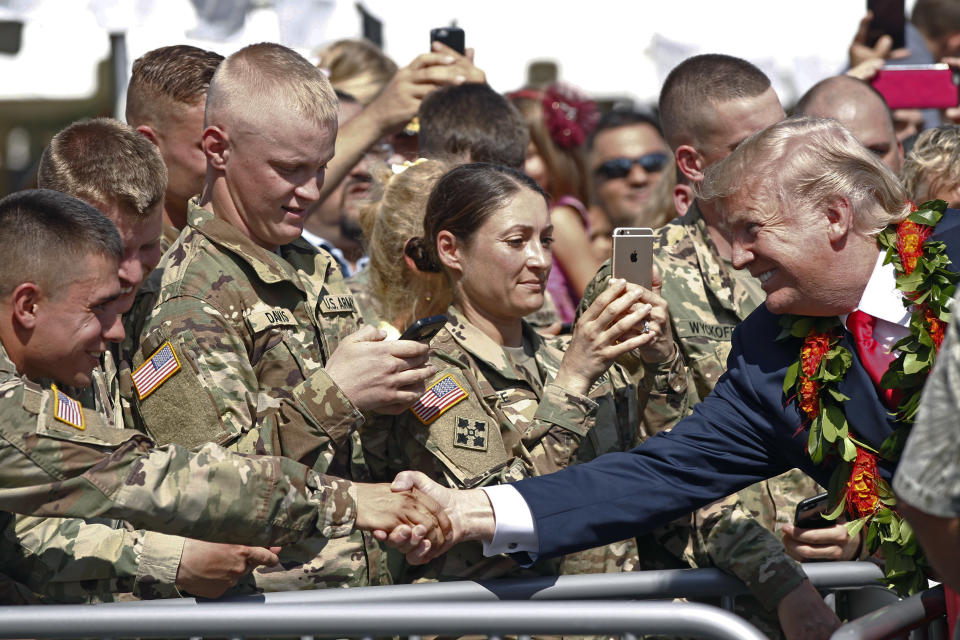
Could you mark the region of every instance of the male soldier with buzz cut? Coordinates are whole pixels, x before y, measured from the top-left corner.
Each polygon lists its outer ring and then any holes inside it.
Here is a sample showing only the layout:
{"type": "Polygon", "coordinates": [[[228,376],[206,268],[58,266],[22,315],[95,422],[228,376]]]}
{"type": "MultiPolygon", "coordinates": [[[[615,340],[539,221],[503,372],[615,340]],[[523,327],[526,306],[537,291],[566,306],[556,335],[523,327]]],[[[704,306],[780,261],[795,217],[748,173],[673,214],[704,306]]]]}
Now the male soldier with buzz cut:
{"type": "Polygon", "coordinates": [[[168,171],[169,178],[163,202],[163,232],[161,238],[161,248],[164,253],[186,225],[188,200],[202,191],[206,170],[206,159],[200,146],[200,140],[203,129],[204,104],[210,80],[224,57],[219,54],[188,45],[173,45],[149,51],[134,62],[127,91],[126,108],[126,121],[157,146],[168,171]]]}
{"type": "MultiPolygon", "coordinates": [[[[136,431],[116,428],[112,412],[85,408],[61,389],[90,385],[91,372],[108,343],[122,338],[118,300],[122,295],[117,272],[123,249],[117,229],[96,209],[70,196],[44,189],[15,193],[0,201],[0,302],[0,510],[55,517],[113,517],[161,532],[223,542],[255,544],[286,544],[306,535],[345,536],[355,529],[372,530],[396,547],[421,552],[443,543],[450,522],[435,502],[417,493],[397,494],[385,485],[360,484],[321,475],[287,458],[238,455],[210,444],[195,452],[174,446],[155,450],[149,438],[136,431]]],[[[292,399],[282,399],[276,413],[279,420],[298,419],[305,406],[292,399]]],[[[252,565],[275,560],[268,550],[253,548],[252,565]]]]}
{"type": "MultiPolygon", "coordinates": [[[[174,442],[189,447],[212,441],[240,452],[285,455],[331,475],[355,479],[368,478],[357,432],[365,411],[400,412],[417,401],[435,368],[426,364],[428,346],[412,341],[383,341],[384,334],[373,327],[360,328],[359,313],[334,259],[300,238],[307,211],[317,202],[337,133],[337,100],[326,76],[298,54],[278,44],[265,43],[246,47],[226,59],[218,68],[208,90],[202,146],[207,158],[207,177],[202,197],[189,203],[188,226],[165,255],[158,299],[142,333],[133,376],[140,414],[148,432],[160,443],[174,442]],[[264,440],[255,427],[275,418],[277,407],[287,399],[299,403],[309,420],[276,421],[278,440],[264,440]],[[172,353],[179,362],[178,370],[165,378],[137,377],[172,353]]],[[[376,541],[359,533],[335,543],[315,537],[285,548],[280,556],[283,569],[255,574],[257,588],[274,591],[333,586],[376,584],[389,581],[385,558],[376,541]]]]}
{"type": "MultiPolygon", "coordinates": [[[[183,592],[206,597],[217,597],[250,568],[248,547],[215,544],[152,532],[129,530],[119,521],[104,519],[88,520],[18,516],[5,530],[0,551],[6,571],[51,602],[90,602],[114,600],[119,593],[141,598],[174,597],[183,592]]],[[[106,117],[76,122],[55,135],[40,159],[38,185],[74,196],[99,209],[119,229],[124,248],[118,271],[122,294],[117,303],[129,332],[132,303],[141,285],[159,261],[161,214],[167,173],[157,148],[131,127],[106,117]]],[[[131,419],[130,335],[121,343],[110,343],[92,373],[92,384],[84,389],[63,389],[86,407],[106,411],[113,406],[112,422],[117,429],[136,428],[131,419]]]]}

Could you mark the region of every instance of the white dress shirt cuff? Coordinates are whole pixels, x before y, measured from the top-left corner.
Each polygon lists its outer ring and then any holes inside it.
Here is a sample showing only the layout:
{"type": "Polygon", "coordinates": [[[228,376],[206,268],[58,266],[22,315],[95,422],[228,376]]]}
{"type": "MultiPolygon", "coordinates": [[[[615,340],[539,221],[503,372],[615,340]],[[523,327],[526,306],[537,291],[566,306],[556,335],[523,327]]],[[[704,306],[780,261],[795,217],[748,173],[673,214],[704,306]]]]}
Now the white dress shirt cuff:
{"type": "Polygon", "coordinates": [[[483,552],[486,557],[502,553],[538,552],[539,544],[535,523],[529,507],[519,492],[510,484],[486,487],[482,489],[486,494],[493,508],[496,524],[492,542],[483,541],[483,552]]]}

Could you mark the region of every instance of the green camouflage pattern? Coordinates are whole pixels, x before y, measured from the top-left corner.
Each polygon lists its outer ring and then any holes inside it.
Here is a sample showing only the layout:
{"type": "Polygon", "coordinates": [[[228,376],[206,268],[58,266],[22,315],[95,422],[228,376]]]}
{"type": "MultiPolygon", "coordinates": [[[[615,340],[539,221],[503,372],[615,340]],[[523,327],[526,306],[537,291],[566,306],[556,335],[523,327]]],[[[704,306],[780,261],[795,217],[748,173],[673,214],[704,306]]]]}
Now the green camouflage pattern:
{"type": "MultiPolygon", "coordinates": [[[[356,429],[365,419],[322,368],[343,337],[359,329],[360,319],[334,258],[299,239],[273,253],[260,247],[227,222],[191,202],[186,228],[162,259],[163,274],[154,308],[144,325],[139,352],[134,355],[134,370],[168,341],[184,366],[137,405],[147,431],[160,445],[170,442],[190,447],[211,441],[241,453],[282,455],[311,466],[317,471],[354,480],[368,480],[356,429]],[[284,401],[292,401],[300,407],[299,415],[281,420],[276,411],[284,401]]],[[[382,550],[371,534],[356,532],[344,541],[311,537],[283,549],[278,567],[260,570],[237,586],[239,590],[290,590],[334,586],[360,586],[390,582],[382,550]]]]}
{"type": "MultiPolygon", "coordinates": [[[[241,456],[210,444],[192,452],[177,446],[154,448],[150,439],[137,431],[115,428],[109,415],[84,408],[85,429],[81,430],[56,419],[52,392],[19,376],[5,350],[0,347],[0,510],[39,516],[122,519],[144,529],[220,542],[259,545],[287,544],[315,532],[326,538],[347,536],[353,529],[356,511],[356,493],[350,481],[321,475],[291,460],[274,457],[241,456]]],[[[299,412],[289,402],[279,412],[286,417],[299,412]]]]}
{"type": "Polygon", "coordinates": [[[181,231],[164,220],[160,240],[160,248],[162,253],[166,253],[167,251],[177,239],[181,231]]]}
{"type": "MultiPolygon", "coordinates": [[[[439,370],[429,385],[450,375],[468,394],[425,425],[411,410],[397,416],[380,416],[361,429],[366,456],[377,479],[390,480],[400,469],[418,469],[446,486],[467,488],[511,481],[552,472],[610,451],[624,451],[639,443],[638,424],[648,393],[627,370],[614,366],[593,385],[587,397],[571,393],[551,383],[561,365],[563,341],[545,341],[529,324],[522,324],[526,356],[509,353],[470,323],[452,306],[448,311],[449,322],[431,342],[431,361],[439,370]]],[[[631,570],[636,564],[636,548],[631,540],[555,560],[543,560],[529,570],[522,570],[506,557],[483,558],[479,544],[465,543],[424,567],[407,567],[404,580],[469,578],[474,579],[565,572],[598,572],[608,570],[631,570]]],[[[678,386],[681,399],[685,393],[685,373],[682,369],[664,377],[674,384],[659,391],[667,396],[678,386]]]]}

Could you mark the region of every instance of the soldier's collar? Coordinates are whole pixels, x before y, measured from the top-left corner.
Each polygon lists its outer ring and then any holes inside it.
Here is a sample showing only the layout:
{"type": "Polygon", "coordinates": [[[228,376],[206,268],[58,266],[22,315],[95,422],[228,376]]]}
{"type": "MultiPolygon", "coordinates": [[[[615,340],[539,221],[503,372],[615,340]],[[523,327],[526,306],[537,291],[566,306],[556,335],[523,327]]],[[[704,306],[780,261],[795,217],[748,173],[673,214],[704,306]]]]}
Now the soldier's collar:
{"type": "MultiPolygon", "coordinates": [[[[501,346],[465,318],[452,304],[447,311],[448,319],[447,327],[451,336],[460,347],[494,369],[505,378],[515,380],[526,380],[515,369],[501,346]]],[[[526,322],[522,320],[523,339],[531,345],[535,355],[539,352],[543,341],[540,335],[526,322]]],[[[538,361],[538,370],[540,365],[538,361]]]]}
{"type": "Polygon", "coordinates": [[[290,282],[303,291],[304,289],[296,270],[287,258],[293,250],[299,256],[302,252],[304,247],[297,247],[291,250],[289,245],[280,246],[279,254],[259,246],[234,226],[207,210],[202,208],[191,202],[188,217],[188,225],[216,245],[228,251],[247,263],[260,279],[267,284],[282,282],[290,282]]]}

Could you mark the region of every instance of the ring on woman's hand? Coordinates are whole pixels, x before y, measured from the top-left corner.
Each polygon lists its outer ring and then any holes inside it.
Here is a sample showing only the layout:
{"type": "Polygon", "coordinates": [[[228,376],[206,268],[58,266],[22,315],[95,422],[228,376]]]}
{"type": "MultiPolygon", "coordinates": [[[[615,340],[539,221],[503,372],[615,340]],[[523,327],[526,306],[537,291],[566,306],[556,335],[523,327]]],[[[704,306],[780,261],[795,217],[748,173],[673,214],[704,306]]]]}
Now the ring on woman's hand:
{"type": "Polygon", "coordinates": [[[649,322],[645,320],[643,324],[642,334],[646,334],[650,332],[650,329],[649,322]]]}

